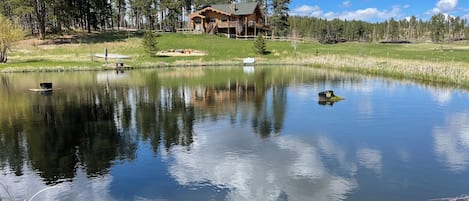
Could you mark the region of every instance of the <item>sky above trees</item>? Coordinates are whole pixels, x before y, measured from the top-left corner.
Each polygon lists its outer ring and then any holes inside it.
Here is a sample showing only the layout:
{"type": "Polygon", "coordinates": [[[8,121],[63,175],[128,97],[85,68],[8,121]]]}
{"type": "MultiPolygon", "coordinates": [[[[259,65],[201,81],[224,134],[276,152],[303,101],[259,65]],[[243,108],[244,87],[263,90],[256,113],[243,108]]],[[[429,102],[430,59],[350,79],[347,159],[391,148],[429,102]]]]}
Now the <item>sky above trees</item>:
{"type": "Polygon", "coordinates": [[[396,19],[403,19],[411,16],[415,16],[420,19],[430,19],[434,14],[442,13],[454,16],[458,16],[469,19],[469,0],[394,0],[390,1],[386,0],[291,0],[290,7],[290,15],[308,16],[331,19],[336,18],[351,20],[353,19],[371,22],[379,22],[390,19],[392,17],[396,19]]]}

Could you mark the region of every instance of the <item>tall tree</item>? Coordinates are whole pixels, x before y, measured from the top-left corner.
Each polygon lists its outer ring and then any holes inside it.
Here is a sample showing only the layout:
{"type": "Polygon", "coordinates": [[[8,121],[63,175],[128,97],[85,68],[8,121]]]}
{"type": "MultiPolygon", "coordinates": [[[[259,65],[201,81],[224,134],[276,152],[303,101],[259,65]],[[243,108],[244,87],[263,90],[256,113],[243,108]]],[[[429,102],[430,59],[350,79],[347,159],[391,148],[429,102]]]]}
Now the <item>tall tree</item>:
{"type": "Polygon", "coordinates": [[[397,41],[399,38],[400,33],[399,26],[398,22],[392,18],[390,18],[388,26],[389,26],[388,31],[388,35],[390,36],[390,40],[393,41],[397,41]]]}
{"type": "Polygon", "coordinates": [[[162,0],[161,3],[160,7],[162,8],[163,12],[163,19],[164,29],[169,31],[174,32],[178,26],[179,23],[181,22],[180,17],[182,13],[182,8],[184,4],[183,4],[182,0],[162,0]]]}
{"type": "Polygon", "coordinates": [[[30,29],[32,35],[33,34],[34,34],[35,29],[34,24],[38,24],[35,21],[34,15],[34,11],[32,5],[28,1],[18,0],[5,0],[4,3],[4,13],[2,13],[10,19],[17,18],[24,29],[30,29]]]}
{"type": "Polygon", "coordinates": [[[46,31],[47,15],[47,7],[46,0],[29,0],[26,2],[28,2],[32,5],[35,15],[38,25],[39,36],[41,39],[45,39],[46,35],[46,31]]]}
{"type": "Polygon", "coordinates": [[[446,18],[445,15],[444,15],[440,13],[441,14],[439,14],[432,16],[431,21],[431,31],[432,41],[438,43],[444,40],[445,18],[446,18]]]}
{"type": "Polygon", "coordinates": [[[411,16],[410,20],[409,18],[408,37],[409,39],[417,36],[416,32],[417,20],[415,16],[411,16]]]}
{"type": "Polygon", "coordinates": [[[289,10],[288,5],[290,2],[290,0],[272,0],[272,10],[273,12],[271,18],[270,16],[270,21],[273,28],[272,33],[273,31],[272,35],[277,36],[287,36],[289,31],[289,22],[288,20],[289,16],[288,12],[289,10]]]}
{"type": "Polygon", "coordinates": [[[115,2],[117,6],[117,29],[120,30],[120,28],[123,24],[123,22],[125,14],[125,8],[126,4],[124,3],[127,1],[123,0],[114,0],[117,2],[115,2]]]}

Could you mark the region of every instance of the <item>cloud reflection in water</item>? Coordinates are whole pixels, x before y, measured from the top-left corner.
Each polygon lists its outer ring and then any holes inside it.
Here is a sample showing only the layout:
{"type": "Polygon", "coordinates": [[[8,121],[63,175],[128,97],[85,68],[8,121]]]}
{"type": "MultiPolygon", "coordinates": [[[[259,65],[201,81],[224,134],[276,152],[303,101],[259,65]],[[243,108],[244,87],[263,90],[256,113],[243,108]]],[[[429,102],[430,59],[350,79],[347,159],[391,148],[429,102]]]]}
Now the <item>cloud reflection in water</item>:
{"type": "Polygon", "coordinates": [[[463,171],[467,169],[469,165],[469,113],[459,113],[451,116],[447,118],[444,126],[434,127],[433,131],[434,141],[434,150],[439,160],[443,162],[450,170],[455,172],[459,172],[463,171]]]}
{"type": "Polygon", "coordinates": [[[9,191],[5,193],[5,189],[1,188],[0,193],[0,199],[5,198],[10,199],[9,194],[12,200],[28,200],[33,198],[34,194],[41,192],[32,200],[37,201],[45,200],[43,201],[58,200],[64,201],[71,200],[94,200],[107,201],[114,200],[109,193],[110,184],[112,183],[112,176],[108,175],[104,175],[94,178],[89,178],[82,168],[78,168],[74,179],[70,181],[65,181],[57,184],[52,187],[44,184],[43,179],[35,172],[28,168],[23,169],[24,174],[19,177],[5,170],[0,170],[1,177],[0,180],[1,184],[9,191]],[[49,189],[40,192],[40,191],[47,188],[49,189]]]}
{"type": "Polygon", "coordinates": [[[330,174],[323,164],[318,149],[314,146],[306,143],[292,136],[279,136],[266,139],[261,139],[245,130],[235,128],[228,132],[218,133],[200,128],[196,140],[189,151],[181,146],[175,146],[170,153],[171,163],[168,171],[180,185],[197,185],[205,183],[229,189],[231,193],[227,194],[227,200],[281,200],[285,199],[292,200],[343,200],[347,198],[347,194],[358,186],[354,180],[330,174]]]}
{"type": "Polygon", "coordinates": [[[363,148],[357,151],[357,156],[359,164],[364,167],[373,171],[377,174],[381,174],[382,166],[382,156],[380,151],[378,150],[373,149],[369,148],[363,148]]]}

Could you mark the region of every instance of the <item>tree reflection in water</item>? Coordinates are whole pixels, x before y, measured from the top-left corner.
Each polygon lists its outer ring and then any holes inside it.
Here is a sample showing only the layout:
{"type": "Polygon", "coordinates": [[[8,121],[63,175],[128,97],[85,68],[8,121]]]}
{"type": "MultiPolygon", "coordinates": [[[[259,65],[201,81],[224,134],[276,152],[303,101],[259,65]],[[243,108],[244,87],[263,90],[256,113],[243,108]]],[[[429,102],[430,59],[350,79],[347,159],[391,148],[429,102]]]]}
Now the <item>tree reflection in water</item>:
{"type": "MultiPolygon", "coordinates": [[[[254,73],[246,75],[240,69],[220,71],[208,69],[187,78],[180,78],[174,83],[174,76],[181,76],[181,73],[165,75],[159,71],[148,73],[134,73],[135,77],[125,78],[124,82],[106,80],[102,84],[89,77],[70,74],[68,79],[60,75],[52,81],[62,86],[65,90],[55,91],[49,97],[31,93],[12,93],[20,90],[23,85],[15,79],[3,75],[1,79],[3,84],[0,93],[5,106],[0,106],[0,168],[9,168],[17,175],[22,175],[23,166],[27,164],[37,171],[47,184],[52,184],[73,179],[79,167],[83,167],[89,177],[107,174],[114,163],[125,160],[135,160],[140,140],[150,143],[156,156],[162,145],[167,151],[176,144],[190,149],[194,139],[194,123],[205,121],[214,121],[220,118],[228,117],[232,123],[241,122],[249,122],[254,132],[264,138],[281,133],[287,102],[287,88],[292,80],[302,77],[302,82],[321,83],[331,78],[323,74],[310,74],[306,75],[302,72],[288,72],[288,69],[276,73],[271,70],[258,70],[254,73]]],[[[37,83],[35,79],[30,79],[28,83],[37,83]]],[[[21,77],[27,80],[27,76],[21,77]]]]}

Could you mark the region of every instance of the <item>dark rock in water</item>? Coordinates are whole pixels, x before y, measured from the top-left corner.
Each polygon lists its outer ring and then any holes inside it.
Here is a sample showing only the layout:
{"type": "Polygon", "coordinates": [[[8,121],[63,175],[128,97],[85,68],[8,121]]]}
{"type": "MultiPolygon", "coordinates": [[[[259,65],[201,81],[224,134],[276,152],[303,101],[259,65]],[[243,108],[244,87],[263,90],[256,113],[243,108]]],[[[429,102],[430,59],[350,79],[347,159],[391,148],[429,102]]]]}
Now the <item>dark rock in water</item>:
{"type": "Polygon", "coordinates": [[[52,89],[52,83],[46,82],[42,83],[40,83],[40,88],[43,89],[52,89]]]}
{"type": "Polygon", "coordinates": [[[318,93],[318,94],[320,98],[328,99],[335,96],[332,90],[327,90],[329,91],[325,91],[318,93]]]}
{"type": "MultiPolygon", "coordinates": [[[[329,91],[325,91],[318,93],[319,98],[319,102],[334,102],[338,101],[343,100],[343,98],[339,96],[336,96],[332,90],[327,90],[329,91]]],[[[326,104],[329,105],[333,105],[331,104],[326,104]]]]}

